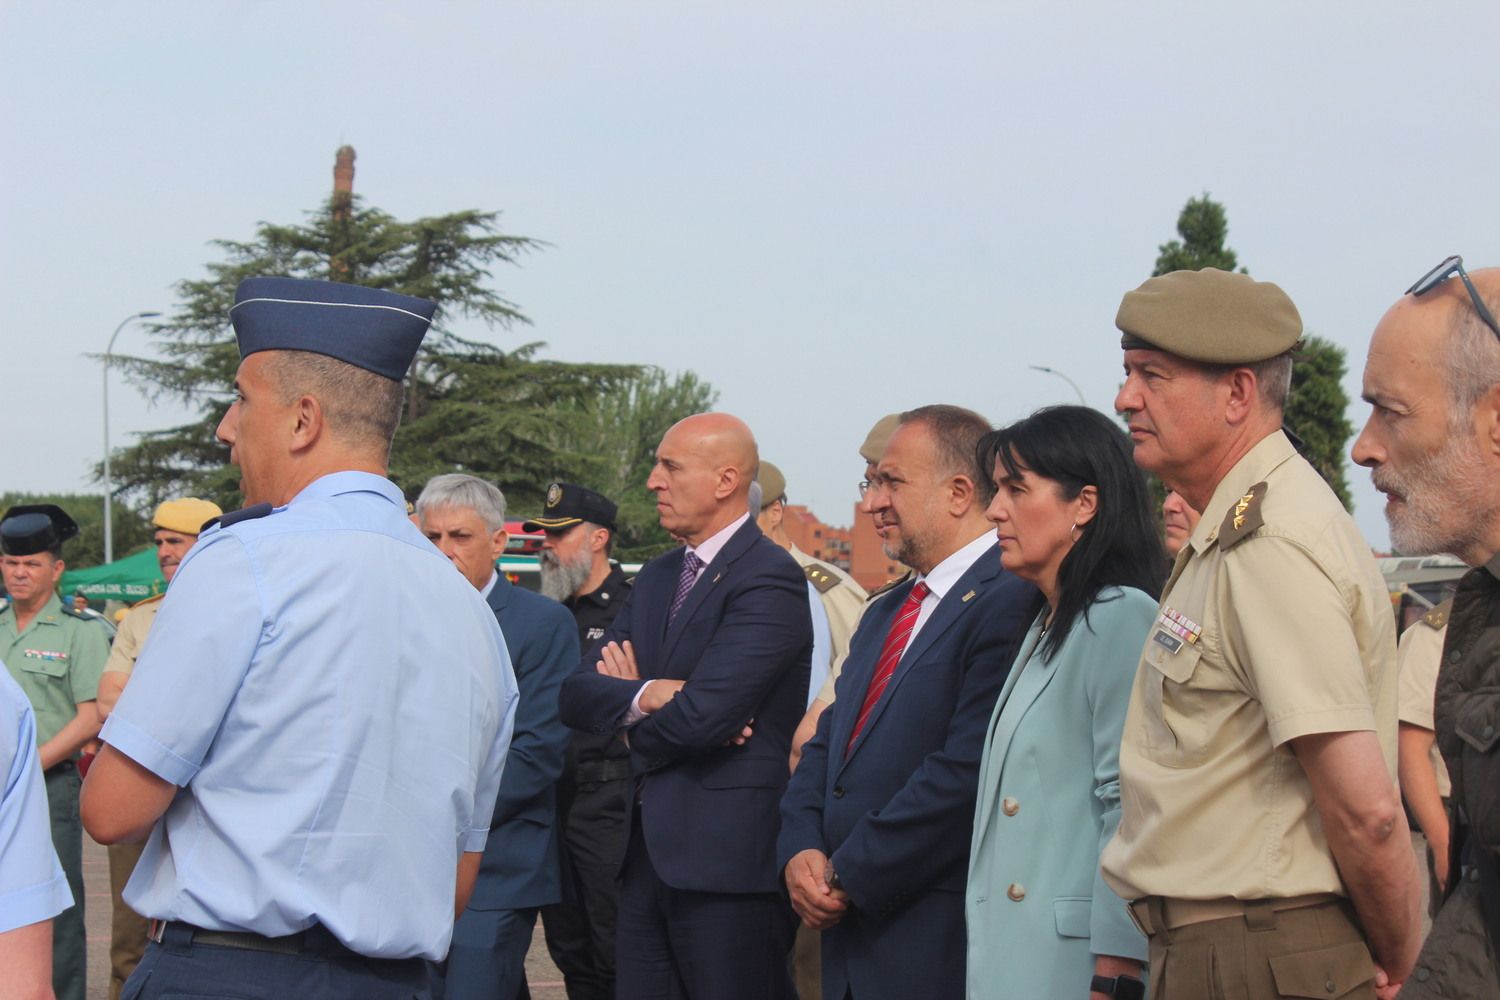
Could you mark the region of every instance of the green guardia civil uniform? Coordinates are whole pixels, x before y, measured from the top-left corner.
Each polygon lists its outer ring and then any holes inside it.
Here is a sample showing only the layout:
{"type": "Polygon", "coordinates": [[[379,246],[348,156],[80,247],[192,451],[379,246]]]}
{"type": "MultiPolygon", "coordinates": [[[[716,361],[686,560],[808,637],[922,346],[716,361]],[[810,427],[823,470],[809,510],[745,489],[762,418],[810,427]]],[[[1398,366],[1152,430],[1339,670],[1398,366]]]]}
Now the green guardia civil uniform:
{"type": "MultiPolygon", "coordinates": [[[[54,736],[77,714],[79,703],[94,701],[109,648],[104,632],[97,623],[66,608],[55,593],[23,630],[19,630],[14,608],[8,605],[0,613],[0,659],[27,696],[35,713],[39,746],[54,736]]],[[[45,774],[54,844],[76,904],[53,919],[54,988],[59,1000],[85,1000],[86,943],[83,918],[82,837],[78,800],[81,781],[74,758],[50,768],[45,774]]]]}

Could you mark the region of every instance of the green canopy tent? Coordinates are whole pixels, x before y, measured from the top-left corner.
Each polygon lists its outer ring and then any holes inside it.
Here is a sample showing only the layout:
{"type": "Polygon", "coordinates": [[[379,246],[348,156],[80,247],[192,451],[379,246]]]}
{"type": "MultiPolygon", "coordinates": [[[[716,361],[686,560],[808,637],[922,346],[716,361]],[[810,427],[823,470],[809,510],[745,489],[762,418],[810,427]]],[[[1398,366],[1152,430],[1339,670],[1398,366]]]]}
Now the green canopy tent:
{"type": "Polygon", "coordinates": [[[67,598],[79,589],[90,601],[119,600],[130,604],[161,593],[167,588],[153,549],[149,548],[111,563],[93,567],[65,571],[60,582],[60,593],[67,598]]]}

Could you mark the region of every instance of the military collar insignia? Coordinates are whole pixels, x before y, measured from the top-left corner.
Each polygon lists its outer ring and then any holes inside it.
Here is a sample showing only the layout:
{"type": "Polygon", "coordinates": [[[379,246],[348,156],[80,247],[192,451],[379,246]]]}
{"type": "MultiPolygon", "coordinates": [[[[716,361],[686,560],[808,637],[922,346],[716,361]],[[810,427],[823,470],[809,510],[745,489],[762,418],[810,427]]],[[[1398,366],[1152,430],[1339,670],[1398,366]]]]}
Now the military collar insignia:
{"type": "Polygon", "coordinates": [[[1454,602],[1454,598],[1449,598],[1427,612],[1421,620],[1430,627],[1437,630],[1443,629],[1448,623],[1454,602]]]}
{"type": "Polygon", "coordinates": [[[1251,534],[1263,524],[1262,503],[1267,492],[1267,484],[1263,481],[1254,485],[1231,506],[1217,532],[1219,549],[1227,550],[1251,534]]]}
{"type": "Polygon", "coordinates": [[[804,567],[804,573],[806,578],[820,594],[825,594],[840,584],[839,578],[822,565],[818,563],[811,563],[804,567]]]}

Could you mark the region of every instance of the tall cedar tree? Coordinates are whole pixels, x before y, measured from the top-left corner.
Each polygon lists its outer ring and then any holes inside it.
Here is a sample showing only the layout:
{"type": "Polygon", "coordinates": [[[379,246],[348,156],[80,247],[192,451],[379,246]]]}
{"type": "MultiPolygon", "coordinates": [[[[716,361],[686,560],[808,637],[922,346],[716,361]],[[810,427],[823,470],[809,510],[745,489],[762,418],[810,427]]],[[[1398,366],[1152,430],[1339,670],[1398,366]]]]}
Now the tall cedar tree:
{"type": "MultiPolygon", "coordinates": [[[[538,359],[539,342],[509,350],[454,335],[447,326],[459,317],[506,330],[530,322],[515,305],[487,286],[492,270],[546,244],[499,231],[499,213],[471,210],[403,222],[356,199],[348,209],[330,200],[298,226],[261,223],[251,241],[214,241],[224,260],[207,264],[207,277],[178,283],[179,302],[168,320],[153,327],[159,359],[117,356],[112,361],[152,400],[171,397],[197,409],[199,418],[184,426],[141,434],[137,443],[114,452],[112,470],[122,502],[143,512],[167,496],[196,495],[213,499],[228,511],[241,506],[237,473],[213,433],[229,404],[238,357],[227,316],[238,282],[253,275],[342,280],[434,300],[439,306],[432,328],[408,376],[402,424],[392,448],[391,475],[412,498],[431,475],[460,470],[498,483],[517,517],[540,511],[547,485],[554,477],[587,483],[601,474],[600,452],[592,446],[599,430],[589,408],[599,401],[633,397],[638,387],[666,377],[653,369],[630,365],[574,364],[538,359]]],[[[654,523],[634,540],[641,551],[660,551],[672,543],[654,523]]],[[[671,409],[669,423],[694,411],[671,409]]],[[[691,394],[673,403],[698,402],[691,394]]]]}

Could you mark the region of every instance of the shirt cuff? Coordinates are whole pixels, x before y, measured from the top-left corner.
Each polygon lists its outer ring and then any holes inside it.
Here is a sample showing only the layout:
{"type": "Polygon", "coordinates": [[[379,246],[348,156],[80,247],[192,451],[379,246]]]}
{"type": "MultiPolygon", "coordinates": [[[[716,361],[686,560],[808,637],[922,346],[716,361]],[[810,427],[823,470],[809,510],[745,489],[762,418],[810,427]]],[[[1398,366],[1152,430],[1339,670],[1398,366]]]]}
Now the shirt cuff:
{"type": "Polygon", "coordinates": [[[198,769],[198,765],[182,757],[160,743],[115,711],[109,717],[100,733],[99,738],[157,776],[179,787],[186,786],[198,769]]]}
{"type": "Polygon", "coordinates": [[[60,868],[50,880],[7,893],[0,897],[0,934],[49,919],[70,908],[74,903],[66,878],[60,868]]]}
{"type": "Polygon", "coordinates": [[[490,833],[490,828],[471,829],[465,841],[464,853],[483,853],[490,833]]]}
{"type": "Polygon", "coordinates": [[[1368,705],[1354,705],[1299,712],[1268,721],[1268,729],[1273,745],[1279,747],[1301,736],[1332,733],[1376,730],[1374,712],[1368,705]]]}
{"type": "Polygon", "coordinates": [[[635,725],[645,719],[649,715],[640,706],[640,700],[649,682],[642,685],[633,698],[629,710],[620,718],[619,728],[627,728],[635,725]]]}

